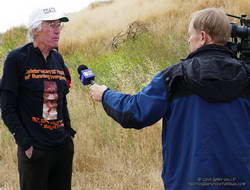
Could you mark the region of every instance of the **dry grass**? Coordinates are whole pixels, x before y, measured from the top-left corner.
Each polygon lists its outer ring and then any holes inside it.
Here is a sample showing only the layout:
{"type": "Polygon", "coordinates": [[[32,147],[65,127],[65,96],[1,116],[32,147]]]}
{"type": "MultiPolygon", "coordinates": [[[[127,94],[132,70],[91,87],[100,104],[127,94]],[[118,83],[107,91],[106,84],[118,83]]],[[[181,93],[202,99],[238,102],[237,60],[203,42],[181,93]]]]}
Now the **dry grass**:
{"type": "Polygon", "coordinates": [[[131,23],[138,20],[148,22],[151,26],[151,30],[159,33],[159,36],[168,34],[172,34],[180,36],[186,35],[187,27],[191,13],[196,10],[208,7],[219,7],[224,8],[225,12],[233,14],[240,15],[241,13],[250,14],[250,2],[247,0],[241,0],[237,1],[233,0],[131,0],[127,1],[123,0],[115,0],[114,2],[106,6],[93,9],[89,8],[79,12],[69,15],[71,22],[66,24],[62,34],[62,39],[61,48],[66,51],[69,44],[73,44],[77,46],[77,49],[81,49],[85,50],[89,48],[93,48],[94,45],[101,43],[106,45],[110,45],[111,40],[114,36],[116,34],[125,28],[131,23]]]}
{"type": "Polygon", "coordinates": [[[102,44],[106,47],[110,45],[113,36],[125,28],[134,21],[139,20],[145,20],[149,17],[155,16],[159,14],[159,13],[163,13],[171,7],[171,0],[156,0],[152,1],[134,0],[127,1],[121,0],[117,0],[107,6],[94,9],[89,8],[80,12],[73,14],[69,15],[71,22],[65,24],[64,30],[62,34],[62,42],[61,49],[63,52],[68,50],[68,44],[80,44],[80,49],[90,49],[97,45],[102,44]]]}
{"type": "Polygon", "coordinates": [[[160,164],[159,160],[161,156],[160,149],[160,129],[156,126],[154,130],[150,128],[143,131],[137,131],[125,130],[121,128],[104,114],[100,104],[94,104],[85,93],[80,94],[79,99],[74,99],[78,96],[77,92],[70,92],[76,95],[71,97],[69,102],[79,105],[75,107],[71,107],[71,113],[75,113],[78,112],[77,117],[81,117],[81,119],[74,118],[78,123],[73,123],[78,130],[78,134],[75,140],[76,144],[75,168],[73,186],[77,189],[116,189],[120,190],[131,189],[161,189],[160,172],[160,164]],[[79,112],[79,107],[80,103],[84,109],[79,112]]]}
{"type": "MultiPolygon", "coordinates": [[[[101,105],[93,102],[84,91],[87,89],[83,89],[83,93],[72,89],[69,99],[72,124],[78,133],[75,139],[75,155],[74,162],[73,183],[72,185],[74,190],[103,190],[114,189],[119,190],[142,189],[162,189],[162,183],[160,178],[161,170],[161,165],[160,128],[158,123],[155,127],[146,129],[141,131],[129,130],[123,129],[104,114],[101,105]]],[[[6,129],[0,128],[1,137],[0,142],[1,147],[0,156],[0,173],[2,177],[0,180],[0,189],[9,190],[18,190],[18,182],[16,156],[16,149],[13,141],[6,129]]]]}
{"type": "MultiPolygon", "coordinates": [[[[89,97],[87,87],[78,88],[75,84],[68,97],[69,101],[69,107],[73,128],[77,129],[77,135],[75,139],[75,151],[73,181],[73,190],[160,190],[164,188],[160,177],[162,164],[161,159],[161,128],[159,122],[152,127],[146,128],[140,131],[134,130],[123,129],[103,112],[101,105],[92,101],[89,97]]],[[[176,35],[182,38],[185,34],[189,16],[192,11],[207,7],[222,7],[229,13],[239,15],[242,13],[250,13],[250,0],[141,0],[117,0],[112,3],[105,6],[98,6],[94,9],[90,7],[87,9],[75,14],[69,15],[72,21],[65,25],[61,43],[61,49],[64,54],[70,54],[76,51],[82,52],[99,46],[105,44],[108,46],[113,36],[118,32],[124,29],[130,23],[136,20],[141,20],[150,24],[152,31],[159,35],[159,38],[164,35],[176,35]]],[[[18,190],[18,180],[16,158],[16,147],[13,139],[1,122],[0,135],[0,176],[0,190],[18,190]]],[[[134,92],[130,85],[131,81],[122,81],[120,84],[120,89],[128,92],[134,92]]],[[[100,51],[106,51],[105,48],[99,48],[100,51]]],[[[140,75],[140,71],[136,74],[140,75]]]]}

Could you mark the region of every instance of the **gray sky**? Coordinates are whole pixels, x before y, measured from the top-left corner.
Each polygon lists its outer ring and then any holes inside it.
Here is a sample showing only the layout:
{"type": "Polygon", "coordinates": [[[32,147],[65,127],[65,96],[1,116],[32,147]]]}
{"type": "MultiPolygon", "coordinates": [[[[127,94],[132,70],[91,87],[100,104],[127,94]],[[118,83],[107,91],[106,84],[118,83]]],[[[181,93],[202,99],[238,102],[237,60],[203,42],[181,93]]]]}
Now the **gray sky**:
{"type": "Polygon", "coordinates": [[[37,8],[44,5],[51,5],[55,7],[56,9],[61,11],[65,13],[80,11],[82,9],[83,9],[88,6],[91,2],[95,2],[97,0],[44,0],[4,0],[1,5],[0,8],[0,19],[1,17],[0,26],[0,32],[4,32],[8,29],[14,26],[26,25],[28,21],[29,15],[34,8],[37,8]]]}

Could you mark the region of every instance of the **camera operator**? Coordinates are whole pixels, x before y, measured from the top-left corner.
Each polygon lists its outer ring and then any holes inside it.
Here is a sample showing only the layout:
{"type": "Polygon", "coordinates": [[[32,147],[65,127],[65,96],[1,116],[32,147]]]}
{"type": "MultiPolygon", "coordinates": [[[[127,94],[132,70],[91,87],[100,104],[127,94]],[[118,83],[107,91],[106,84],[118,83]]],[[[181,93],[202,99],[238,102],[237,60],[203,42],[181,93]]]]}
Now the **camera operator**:
{"type": "Polygon", "coordinates": [[[188,42],[191,52],[187,57],[179,63],[171,66],[160,72],[154,77],[150,83],[139,92],[133,95],[125,94],[109,89],[104,85],[93,84],[90,88],[90,93],[93,99],[102,102],[105,112],[125,128],[131,128],[140,129],[153,124],[163,118],[162,140],[163,152],[163,168],[162,177],[165,189],[170,190],[198,190],[202,189],[211,190],[250,190],[250,100],[249,75],[246,64],[241,64],[235,55],[225,47],[230,35],[230,27],[228,19],[223,10],[218,8],[207,8],[193,13],[190,22],[188,32],[188,42]]]}

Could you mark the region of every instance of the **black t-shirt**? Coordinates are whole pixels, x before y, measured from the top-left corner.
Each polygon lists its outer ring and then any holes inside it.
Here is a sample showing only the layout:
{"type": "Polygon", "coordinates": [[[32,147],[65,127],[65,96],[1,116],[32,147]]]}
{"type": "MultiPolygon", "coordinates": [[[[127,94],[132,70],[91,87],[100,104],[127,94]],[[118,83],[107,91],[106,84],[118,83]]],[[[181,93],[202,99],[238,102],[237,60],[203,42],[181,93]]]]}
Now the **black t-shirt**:
{"type": "Polygon", "coordinates": [[[33,43],[28,44],[9,53],[4,64],[4,69],[1,86],[2,96],[2,115],[4,122],[14,136],[17,144],[26,150],[32,145],[36,148],[48,150],[51,149],[55,149],[65,144],[75,132],[71,129],[67,106],[66,95],[69,91],[65,74],[65,65],[62,56],[55,50],[51,50],[46,60],[38,48],[34,48],[33,43]]]}

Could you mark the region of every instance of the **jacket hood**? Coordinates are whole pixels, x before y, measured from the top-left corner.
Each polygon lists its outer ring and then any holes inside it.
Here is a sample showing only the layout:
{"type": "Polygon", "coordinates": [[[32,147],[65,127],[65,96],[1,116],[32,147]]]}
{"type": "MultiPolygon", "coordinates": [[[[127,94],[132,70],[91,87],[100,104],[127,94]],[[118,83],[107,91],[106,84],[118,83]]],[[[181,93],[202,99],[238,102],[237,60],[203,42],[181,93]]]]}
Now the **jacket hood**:
{"type": "Polygon", "coordinates": [[[249,84],[249,66],[240,62],[226,47],[217,45],[207,45],[200,48],[191,54],[176,67],[178,67],[177,71],[175,68],[175,77],[178,76],[184,79],[184,86],[193,93],[197,94],[206,100],[210,102],[221,101],[228,101],[240,96],[249,84]]]}

